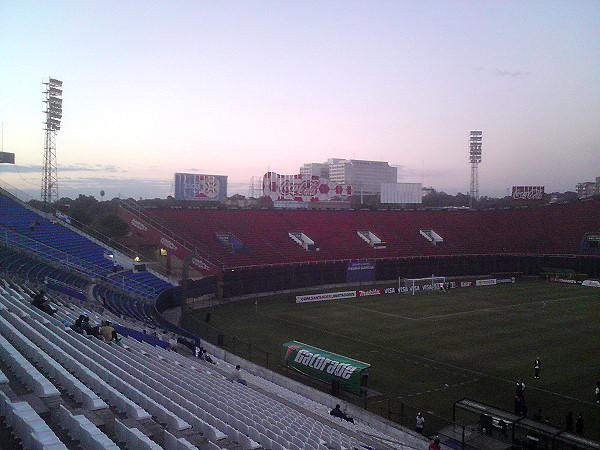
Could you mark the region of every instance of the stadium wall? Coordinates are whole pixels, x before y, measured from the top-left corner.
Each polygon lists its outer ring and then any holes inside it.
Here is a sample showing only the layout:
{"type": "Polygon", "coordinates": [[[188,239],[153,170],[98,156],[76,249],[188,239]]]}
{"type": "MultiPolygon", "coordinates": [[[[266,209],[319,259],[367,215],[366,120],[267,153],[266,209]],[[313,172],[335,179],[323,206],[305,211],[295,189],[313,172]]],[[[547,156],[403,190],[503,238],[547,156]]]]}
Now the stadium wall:
{"type": "MultiPolygon", "coordinates": [[[[510,255],[471,255],[436,257],[419,257],[379,260],[375,261],[375,281],[383,281],[396,280],[400,277],[405,278],[413,278],[426,277],[432,274],[449,277],[508,272],[518,272],[526,276],[537,276],[550,268],[579,273],[585,273],[593,278],[600,277],[600,258],[596,256],[554,255],[510,255]]],[[[324,285],[347,283],[347,262],[320,262],[318,263],[282,265],[226,270],[223,277],[223,298],[289,290],[293,290],[324,285]]]]}

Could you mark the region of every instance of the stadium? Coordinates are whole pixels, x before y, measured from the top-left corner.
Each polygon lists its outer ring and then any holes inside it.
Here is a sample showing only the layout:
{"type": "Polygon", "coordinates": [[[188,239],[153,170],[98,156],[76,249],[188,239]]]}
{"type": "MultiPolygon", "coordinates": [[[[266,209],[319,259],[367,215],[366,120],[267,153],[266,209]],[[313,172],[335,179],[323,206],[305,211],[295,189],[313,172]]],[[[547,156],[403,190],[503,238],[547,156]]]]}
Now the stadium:
{"type": "Polygon", "coordinates": [[[119,215],[131,230],[124,242],[136,250],[108,243],[74,226],[70,218],[56,211],[39,211],[4,188],[0,196],[2,236],[0,306],[3,435],[11,435],[12,448],[61,448],[274,449],[427,448],[432,439],[439,438],[443,448],[497,449],[520,448],[598,448],[600,414],[592,391],[597,380],[598,328],[596,307],[600,272],[600,199],[541,206],[491,210],[400,210],[396,211],[244,209],[142,207],[126,200],[119,203],[119,215]],[[111,322],[122,340],[117,344],[75,332],[71,326],[80,315],[111,322]],[[50,315],[31,306],[31,296],[43,288],[59,311],[50,315]],[[528,412],[513,410],[516,381],[525,381],[528,412]],[[579,433],[563,420],[568,411],[585,418],[585,428],[579,433]],[[329,414],[338,403],[353,423],[329,414]],[[414,430],[418,411],[426,418],[423,434],[414,430]],[[230,380],[237,364],[241,366],[244,384],[230,380]],[[542,359],[541,377],[533,379],[533,361],[542,359]],[[209,353],[211,362],[197,356],[199,346],[209,353]],[[539,408],[551,421],[533,416],[539,408]]]}

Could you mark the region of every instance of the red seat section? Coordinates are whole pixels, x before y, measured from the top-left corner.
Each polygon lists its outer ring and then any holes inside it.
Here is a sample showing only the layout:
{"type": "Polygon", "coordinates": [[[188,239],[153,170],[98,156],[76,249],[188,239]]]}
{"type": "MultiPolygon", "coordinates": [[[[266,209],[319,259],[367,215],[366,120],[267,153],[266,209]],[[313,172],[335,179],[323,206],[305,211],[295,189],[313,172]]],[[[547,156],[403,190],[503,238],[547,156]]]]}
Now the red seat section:
{"type": "Polygon", "coordinates": [[[146,209],[144,213],[185,239],[194,242],[229,268],[295,263],[367,259],[371,260],[433,255],[434,256],[480,254],[578,254],[581,240],[586,233],[600,233],[600,201],[592,200],[533,208],[486,211],[455,210],[449,211],[344,211],[316,210],[254,210],[146,209]],[[230,234],[244,246],[247,252],[236,253],[229,250],[216,236],[220,233],[230,234]],[[319,251],[307,251],[290,237],[290,232],[300,232],[316,243],[319,251]],[[358,235],[356,231],[370,231],[386,244],[386,248],[374,248],[358,235]],[[435,244],[421,234],[421,230],[432,230],[441,240],[435,244]]]}

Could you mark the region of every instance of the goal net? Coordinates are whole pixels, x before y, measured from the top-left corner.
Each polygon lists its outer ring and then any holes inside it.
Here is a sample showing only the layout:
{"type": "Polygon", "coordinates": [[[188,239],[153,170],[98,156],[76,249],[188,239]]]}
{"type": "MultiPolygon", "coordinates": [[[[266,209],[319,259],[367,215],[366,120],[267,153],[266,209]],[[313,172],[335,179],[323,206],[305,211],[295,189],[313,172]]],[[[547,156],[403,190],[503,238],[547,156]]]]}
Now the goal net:
{"type": "Polygon", "coordinates": [[[441,290],[445,291],[447,288],[445,277],[438,277],[433,275],[429,277],[419,278],[399,278],[399,287],[398,291],[402,293],[412,293],[413,296],[416,291],[435,290],[441,290]]]}

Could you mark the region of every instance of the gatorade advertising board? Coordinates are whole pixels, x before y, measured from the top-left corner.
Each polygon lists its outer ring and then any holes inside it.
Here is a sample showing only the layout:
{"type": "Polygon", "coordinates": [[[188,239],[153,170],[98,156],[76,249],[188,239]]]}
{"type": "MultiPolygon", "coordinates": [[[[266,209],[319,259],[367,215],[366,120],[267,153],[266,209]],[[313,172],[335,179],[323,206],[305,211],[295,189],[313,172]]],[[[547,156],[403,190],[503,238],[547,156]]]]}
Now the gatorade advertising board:
{"type": "Polygon", "coordinates": [[[357,394],[361,394],[361,382],[364,376],[368,375],[369,364],[355,360],[295,341],[291,341],[283,344],[283,364],[284,366],[298,371],[312,378],[320,380],[329,384],[335,379],[339,380],[341,389],[357,394]]]}

